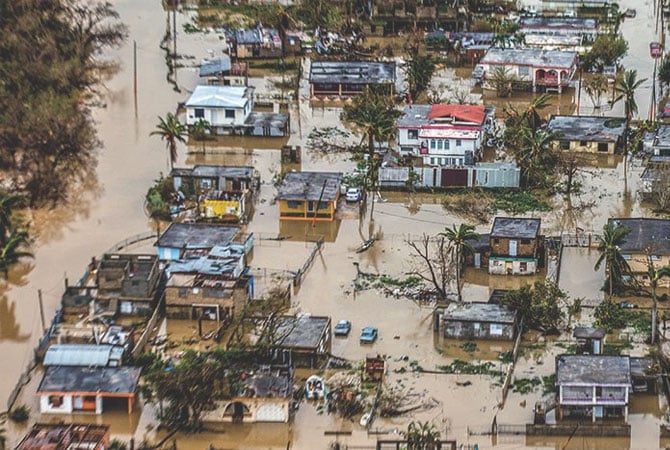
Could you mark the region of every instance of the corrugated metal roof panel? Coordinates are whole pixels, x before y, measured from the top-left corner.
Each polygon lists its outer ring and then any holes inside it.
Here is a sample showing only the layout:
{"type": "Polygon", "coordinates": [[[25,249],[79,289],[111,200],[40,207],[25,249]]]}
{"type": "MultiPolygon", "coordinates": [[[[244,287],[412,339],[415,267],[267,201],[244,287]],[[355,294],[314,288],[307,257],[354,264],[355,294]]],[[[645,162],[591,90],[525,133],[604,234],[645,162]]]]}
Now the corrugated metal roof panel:
{"type": "Polygon", "coordinates": [[[54,344],[48,348],[43,361],[43,366],[99,366],[103,367],[108,365],[113,346],[109,345],[62,344],[54,344]]]}

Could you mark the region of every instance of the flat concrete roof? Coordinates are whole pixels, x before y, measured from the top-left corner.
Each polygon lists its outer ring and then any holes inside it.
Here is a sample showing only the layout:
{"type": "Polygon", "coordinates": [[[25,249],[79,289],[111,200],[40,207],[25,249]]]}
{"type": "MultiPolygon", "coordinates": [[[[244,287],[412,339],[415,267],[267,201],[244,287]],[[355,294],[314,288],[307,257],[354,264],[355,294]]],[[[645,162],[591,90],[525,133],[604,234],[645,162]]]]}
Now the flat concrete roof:
{"type": "Polygon", "coordinates": [[[524,17],[519,19],[518,25],[520,26],[520,31],[526,33],[532,32],[538,30],[551,30],[559,33],[568,30],[590,31],[595,32],[598,27],[598,21],[592,18],[572,17],[524,17]]]}
{"type": "Polygon", "coordinates": [[[624,384],[631,385],[630,366],[629,356],[596,355],[560,355],[556,357],[556,381],[557,385],[600,385],[615,384],[622,385],[624,384]]]}
{"type": "Polygon", "coordinates": [[[309,78],[310,83],[331,83],[354,84],[374,84],[395,83],[395,63],[391,62],[366,62],[344,61],[312,61],[309,78]]]}
{"type": "Polygon", "coordinates": [[[231,61],[229,55],[223,55],[217,59],[204,61],[200,65],[199,76],[204,77],[208,76],[215,75],[225,72],[229,72],[231,69],[231,61]]]}
{"type": "Polygon", "coordinates": [[[320,316],[303,315],[301,316],[283,316],[279,319],[277,327],[276,336],[281,339],[274,344],[284,347],[311,348],[316,349],[320,343],[321,337],[330,324],[330,317],[320,316]]]}
{"type": "Polygon", "coordinates": [[[212,248],[216,246],[225,246],[231,243],[241,230],[237,227],[216,225],[188,224],[184,223],[171,223],[167,229],[162,233],[156,243],[156,246],[162,247],[181,248],[185,249],[212,248]]]}
{"type": "Polygon", "coordinates": [[[511,308],[505,305],[494,304],[490,303],[459,303],[453,302],[447,307],[444,314],[444,321],[451,321],[482,322],[498,323],[513,324],[517,313],[511,308]]]}
{"type": "Polygon", "coordinates": [[[558,140],[582,141],[601,142],[615,142],[624,134],[626,126],[626,119],[621,117],[582,116],[552,115],[547,125],[548,129],[559,134],[558,140]]]}
{"type": "Polygon", "coordinates": [[[96,368],[84,367],[51,366],[46,369],[42,380],[37,390],[37,394],[54,392],[75,393],[126,394],[135,393],[141,372],[141,367],[100,367],[96,368]]]}
{"type": "Polygon", "coordinates": [[[207,178],[219,177],[228,178],[234,178],[251,179],[253,176],[254,168],[250,166],[230,166],[208,165],[198,165],[191,168],[174,168],[171,172],[170,176],[187,176],[207,178]]]}
{"type": "Polygon", "coordinates": [[[109,434],[109,426],[105,425],[88,424],[82,423],[66,424],[62,423],[36,423],[16,448],[16,450],[82,450],[93,449],[102,444],[109,434]]]}
{"type": "Polygon", "coordinates": [[[302,201],[306,200],[319,201],[334,201],[338,196],[342,179],[342,173],[337,172],[287,172],[279,189],[277,198],[281,200],[302,201]]]}
{"type": "Polygon", "coordinates": [[[627,227],[630,231],[626,237],[624,242],[619,248],[621,252],[645,253],[648,251],[653,255],[670,255],[670,220],[666,219],[634,218],[613,218],[608,221],[614,221],[623,226],[627,227]]]}
{"type": "Polygon", "coordinates": [[[602,339],[606,334],[606,330],[602,328],[586,327],[576,327],[573,331],[573,337],[580,339],[602,339]]]}
{"type": "Polygon", "coordinates": [[[266,112],[251,112],[245,121],[245,126],[257,128],[272,128],[282,130],[286,127],[289,121],[289,114],[266,112]]]}
{"type": "Polygon", "coordinates": [[[571,69],[576,63],[577,53],[573,51],[557,50],[532,49],[528,48],[524,49],[512,49],[490,48],[484,57],[480,60],[480,64],[505,65],[521,65],[539,68],[547,67],[548,68],[571,69]]]}
{"type": "Polygon", "coordinates": [[[653,146],[666,147],[670,146],[670,124],[659,124],[658,128],[656,132],[654,141],[653,142],[653,146]]]}
{"type": "Polygon", "coordinates": [[[537,218],[520,218],[496,217],[492,226],[490,236],[493,238],[512,238],[533,239],[538,237],[541,223],[541,219],[537,218]]]}
{"type": "Polygon", "coordinates": [[[238,397],[253,398],[291,398],[293,387],[293,379],[292,372],[289,367],[277,368],[273,367],[266,370],[256,370],[252,376],[248,376],[244,382],[244,388],[238,397]]]}

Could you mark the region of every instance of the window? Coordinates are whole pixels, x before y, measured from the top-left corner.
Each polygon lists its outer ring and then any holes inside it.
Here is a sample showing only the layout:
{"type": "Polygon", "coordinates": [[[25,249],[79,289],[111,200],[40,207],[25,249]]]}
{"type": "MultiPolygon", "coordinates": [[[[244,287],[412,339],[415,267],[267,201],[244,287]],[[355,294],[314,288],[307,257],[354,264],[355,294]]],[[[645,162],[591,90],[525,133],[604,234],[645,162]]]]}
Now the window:
{"type": "Polygon", "coordinates": [[[205,117],[203,108],[195,108],[194,112],[195,118],[203,118],[205,117]]]}
{"type": "Polygon", "coordinates": [[[438,150],[442,150],[443,148],[443,142],[442,140],[438,140],[437,143],[437,148],[438,150]]]}
{"type": "Polygon", "coordinates": [[[288,208],[293,209],[297,209],[300,207],[302,207],[302,202],[300,201],[288,201],[287,204],[288,204],[288,208]]]}
{"type": "Polygon", "coordinates": [[[431,165],[435,165],[436,164],[435,162],[435,158],[433,157],[430,158],[430,163],[431,165]]]}
{"type": "Polygon", "coordinates": [[[579,145],[583,147],[587,146],[587,141],[583,140],[580,140],[580,141],[579,145]]]}
{"type": "Polygon", "coordinates": [[[225,109],[225,118],[230,118],[234,119],[235,117],[235,110],[231,109],[225,109]]]}
{"type": "Polygon", "coordinates": [[[654,261],[659,261],[663,258],[659,255],[651,255],[651,260],[654,261]]]}
{"type": "Polygon", "coordinates": [[[632,259],[632,255],[628,254],[622,254],[623,259],[627,260],[631,260],[632,259]]]}
{"type": "Polygon", "coordinates": [[[527,262],[520,262],[520,272],[527,272],[527,262]]]}
{"type": "Polygon", "coordinates": [[[597,147],[598,152],[608,152],[609,148],[609,147],[608,143],[604,142],[605,143],[602,142],[598,143],[598,149],[597,147]]]}
{"type": "Polygon", "coordinates": [[[503,332],[503,328],[502,324],[497,324],[491,323],[490,326],[490,335],[493,336],[502,336],[503,332]]]}
{"type": "Polygon", "coordinates": [[[560,148],[563,150],[569,150],[570,146],[570,142],[568,141],[560,141],[560,148]]]}
{"type": "Polygon", "coordinates": [[[495,239],[493,240],[494,244],[499,244],[499,239],[495,239]]]}
{"type": "Polygon", "coordinates": [[[48,401],[51,406],[56,407],[61,407],[63,404],[63,397],[61,396],[54,395],[48,397],[48,401]]]}
{"type": "Polygon", "coordinates": [[[596,396],[597,398],[602,397],[602,387],[600,386],[596,386],[595,391],[596,389],[596,396]]]}
{"type": "Polygon", "coordinates": [[[519,66],[518,68],[518,72],[519,76],[528,76],[530,72],[529,71],[529,67],[527,66],[519,66]]]}
{"type": "Polygon", "coordinates": [[[450,142],[448,141],[444,141],[444,148],[445,150],[449,150],[450,146],[450,142]]]}
{"type": "Polygon", "coordinates": [[[462,141],[460,140],[456,140],[456,147],[461,147],[462,145],[462,141]]]}
{"type": "Polygon", "coordinates": [[[418,138],[418,130],[414,129],[411,129],[407,131],[408,139],[413,140],[417,140],[418,138]]]}
{"type": "Polygon", "coordinates": [[[181,298],[186,298],[188,294],[188,289],[186,288],[179,288],[178,295],[181,298]]]}
{"type": "Polygon", "coordinates": [[[521,242],[522,245],[529,245],[530,243],[530,239],[522,239],[521,242]]]}
{"type": "Polygon", "coordinates": [[[327,202],[320,202],[319,205],[318,209],[328,209],[330,204],[327,202]]]}
{"type": "Polygon", "coordinates": [[[431,140],[430,143],[430,149],[432,150],[436,149],[436,142],[435,140],[431,140]]]}

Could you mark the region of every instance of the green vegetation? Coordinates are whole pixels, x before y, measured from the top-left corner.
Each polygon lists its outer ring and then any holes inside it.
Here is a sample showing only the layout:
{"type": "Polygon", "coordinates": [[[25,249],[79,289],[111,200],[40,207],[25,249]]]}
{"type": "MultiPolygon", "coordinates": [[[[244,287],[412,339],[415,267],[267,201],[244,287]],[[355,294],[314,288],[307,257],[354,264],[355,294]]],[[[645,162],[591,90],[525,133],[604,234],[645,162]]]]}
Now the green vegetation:
{"type": "Polygon", "coordinates": [[[477,351],[478,349],[477,343],[473,341],[467,341],[460,345],[460,348],[464,351],[468,353],[473,353],[477,351]]]}
{"type": "Polygon", "coordinates": [[[407,71],[407,81],[409,94],[412,100],[416,101],[420,93],[422,93],[430,84],[435,68],[435,62],[430,55],[414,55],[408,64],[407,71]]]}
{"type": "Polygon", "coordinates": [[[170,221],[170,206],[174,199],[175,191],[174,193],[173,181],[171,177],[164,177],[161,172],[159,179],[155,180],[154,185],[150,187],[145,197],[145,206],[149,215],[153,219],[170,221]]]}
{"type": "Polygon", "coordinates": [[[526,191],[492,191],[492,197],[491,208],[497,210],[501,210],[514,215],[526,214],[530,212],[547,212],[552,210],[551,206],[548,202],[546,198],[537,193],[526,191]]]}
{"type": "Polygon", "coordinates": [[[617,80],[615,87],[616,96],[614,99],[613,103],[616,103],[620,101],[624,101],[624,112],[629,123],[638,111],[638,106],[635,97],[635,91],[648,79],[637,79],[637,70],[629,70],[625,72],[623,77],[617,80]]]}
{"type": "Polygon", "coordinates": [[[446,228],[445,232],[439,234],[446,238],[449,243],[448,248],[452,262],[456,267],[456,279],[458,298],[458,302],[462,301],[461,270],[464,254],[473,253],[473,249],[470,242],[479,239],[479,235],[475,231],[475,227],[468,224],[460,224],[457,228],[455,224],[450,228],[446,228]]]}
{"type": "Polygon", "coordinates": [[[621,34],[600,34],[595,39],[588,53],[583,57],[584,70],[596,72],[602,72],[604,66],[616,65],[619,60],[628,52],[628,44],[621,34]]]}
{"type": "Polygon", "coordinates": [[[24,422],[28,420],[30,416],[30,408],[23,404],[13,407],[9,413],[9,417],[12,421],[20,423],[24,422]]]}
{"type": "Polygon", "coordinates": [[[623,277],[630,274],[630,268],[627,261],[620,251],[620,247],[626,242],[626,238],[631,230],[612,221],[608,221],[603,227],[603,231],[600,237],[597,249],[600,255],[594,267],[594,270],[599,270],[602,264],[605,263],[607,282],[610,298],[614,294],[615,288],[619,290],[623,288],[624,284],[623,277]]]}
{"type": "Polygon", "coordinates": [[[8,275],[9,267],[23,258],[30,258],[34,256],[28,250],[32,242],[27,229],[27,225],[18,210],[26,205],[25,198],[19,195],[5,193],[0,190],[0,271],[6,278],[8,275]]]}
{"type": "Polygon", "coordinates": [[[501,302],[518,310],[522,316],[524,327],[546,333],[556,333],[565,325],[567,317],[566,310],[570,303],[568,295],[559,288],[557,284],[549,280],[537,281],[532,285],[526,285],[519,289],[508,291],[501,302]]]}
{"type": "Polygon", "coordinates": [[[150,133],[150,135],[157,135],[164,141],[167,149],[170,163],[170,169],[172,170],[173,166],[177,159],[177,142],[185,143],[185,136],[187,136],[188,132],[186,125],[181,124],[174,114],[170,113],[167,113],[165,118],[158,117],[159,121],[156,127],[156,130],[150,133]]]}
{"type": "Polygon", "coordinates": [[[624,308],[610,300],[605,300],[596,307],[594,311],[595,323],[596,326],[604,328],[609,332],[630,327],[637,333],[645,335],[650,335],[651,331],[651,313],[648,311],[628,308],[624,308]]]}
{"type": "Polygon", "coordinates": [[[78,2],[71,0],[55,0],[47,2],[17,0],[0,5],[0,27],[3,37],[0,41],[0,133],[0,175],[5,189],[24,196],[30,206],[54,205],[70,198],[71,188],[92,179],[97,160],[97,153],[100,143],[96,137],[90,106],[100,99],[96,89],[101,78],[113,73],[116,66],[100,57],[105,48],[118,45],[125,37],[126,33],[110,3],[78,2]]]}
{"type": "Polygon", "coordinates": [[[542,396],[547,395],[556,391],[556,375],[555,373],[550,375],[542,377],[542,381],[543,391],[542,396]]]}
{"type": "Polygon", "coordinates": [[[474,363],[456,359],[451,364],[438,366],[437,369],[448,374],[477,374],[499,376],[503,374],[502,371],[494,369],[494,364],[490,362],[474,363]]]}
{"type": "Polygon", "coordinates": [[[426,450],[436,448],[436,444],[439,440],[440,434],[435,425],[428,422],[424,422],[412,421],[408,426],[406,431],[402,432],[402,434],[407,441],[407,450],[426,450]]]}
{"type": "Polygon", "coordinates": [[[536,387],[542,384],[543,382],[538,376],[533,378],[525,378],[515,379],[512,385],[512,391],[517,393],[526,394],[534,391],[536,387]]]}

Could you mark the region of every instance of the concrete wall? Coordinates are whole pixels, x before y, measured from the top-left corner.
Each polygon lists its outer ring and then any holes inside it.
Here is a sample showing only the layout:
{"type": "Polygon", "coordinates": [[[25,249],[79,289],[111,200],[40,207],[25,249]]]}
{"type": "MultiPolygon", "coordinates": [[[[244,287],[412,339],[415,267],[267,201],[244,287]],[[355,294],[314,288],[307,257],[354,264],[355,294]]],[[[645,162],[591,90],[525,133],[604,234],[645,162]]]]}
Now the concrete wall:
{"type": "Polygon", "coordinates": [[[525,261],[513,260],[507,260],[503,258],[498,258],[491,256],[488,263],[488,270],[489,274],[502,275],[532,275],[536,273],[538,264],[536,260],[525,261]],[[525,269],[523,268],[525,263],[525,269]]]}
{"type": "Polygon", "coordinates": [[[507,340],[513,340],[514,336],[515,328],[514,324],[500,324],[485,322],[472,322],[449,320],[444,320],[444,335],[446,338],[467,339],[484,339],[507,340]]]}
{"type": "Polygon", "coordinates": [[[537,239],[526,239],[528,240],[520,239],[500,238],[490,237],[491,255],[494,256],[504,256],[527,257],[531,258],[536,256],[538,243],[537,239]],[[510,241],[516,241],[516,255],[510,255],[510,241]],[[528,241],[525,244],[524,241],[528,241]]]}

